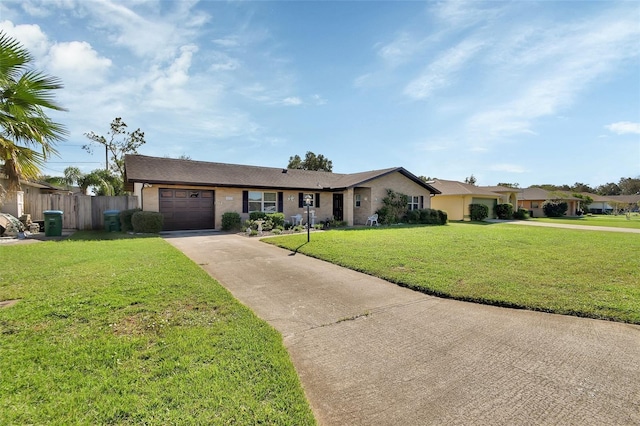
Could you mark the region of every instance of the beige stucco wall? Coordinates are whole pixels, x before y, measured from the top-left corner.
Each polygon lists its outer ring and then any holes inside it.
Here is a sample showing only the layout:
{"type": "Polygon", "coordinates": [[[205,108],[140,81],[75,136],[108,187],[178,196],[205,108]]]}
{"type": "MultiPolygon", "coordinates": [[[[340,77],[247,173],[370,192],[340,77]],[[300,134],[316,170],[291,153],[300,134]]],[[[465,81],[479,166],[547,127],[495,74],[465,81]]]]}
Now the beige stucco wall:
{"type": "MultiPolygon", "coordinates": [[[[473,203],[474,199],[492,200],[492,201],[497,199],[501,203],[500,197],[496,196],[495,198],[469,195],[436,195],[431,201],[432,208],[444,211],[448,214],[448,220],[458,221],[465,220],[470,220],[470,212],[469,205],[473,203]]],[[[489,214],[489,218],[495,218],[495,211],[490,209],[489,214]]]]}
{"type": "Polygon", "coordinates": [[[350,225],[361,225],[365,223],[367,218],[372,215],[384,205],[382,201],[387,195],[387,189],[392,189],[397,192],[410,196],[424,196],[424,201],[423,208],[431,208],[431,202],[430,192],[420,185],[414,182],[398,172],[395,172],[370,181],[361,187],[355,188],[354,193],[359,193],[363,194],[367,193],[368,202],[364,203],[364,194],[363,196],[363,203],[359,210],[355,208],[355,201],[352,196],[349,200],[345,195],[345,214],[348,206],[350,206],[353,212],[353,222],[349,222],[350,225]]]}
{"type": "MultiPolygon", "coordinates": [[[[533,200],[519,200],[517,204],[518,208],[522,208],[527,210],[533,213],[533,217],[545,217],[544,211],[542,207],[545,200],[531,201],[533,200]],[[532,203],[537,203],[538,207],[533,209],[532,203]]],[[[576,201],[567,201],[568,207],[566,214],[566,216],[576,216],[576,210],[578,209],[579,203],[576,201]]]]}
{"type": "Polygon", "coordinates": [[[364,224],[369,216],[371,216],[372,207],[371,188],[354,188],[353,212],[354,224],[364,224]],[[359,207],[356,207],[355,199],[356,195],[360,195],[361,199],[361,203],[359,207]]]}
{"type": "Polygon", "coordinates": [[[459,221],[466,220],[470,220],[469,205],[472,200],[471,196],[454,195],[450,196],[444,195],[436,195],[431,200],[431,205],[433,209],[441,210],[447,213],[448,220],[459,221]]]}

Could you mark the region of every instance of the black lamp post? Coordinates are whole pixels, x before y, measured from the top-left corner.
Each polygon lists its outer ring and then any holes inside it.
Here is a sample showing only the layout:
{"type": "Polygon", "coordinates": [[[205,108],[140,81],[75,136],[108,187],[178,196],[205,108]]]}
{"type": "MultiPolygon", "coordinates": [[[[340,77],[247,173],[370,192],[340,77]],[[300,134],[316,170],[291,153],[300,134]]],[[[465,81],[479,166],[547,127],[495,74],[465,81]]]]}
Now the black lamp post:
{"type": "Polygon", "coordinates": [[[307,242],[310,242],[310,206],[312,202],[312,197],[309,193],[304,196],[304,202],[307,207],[307,242]]]}

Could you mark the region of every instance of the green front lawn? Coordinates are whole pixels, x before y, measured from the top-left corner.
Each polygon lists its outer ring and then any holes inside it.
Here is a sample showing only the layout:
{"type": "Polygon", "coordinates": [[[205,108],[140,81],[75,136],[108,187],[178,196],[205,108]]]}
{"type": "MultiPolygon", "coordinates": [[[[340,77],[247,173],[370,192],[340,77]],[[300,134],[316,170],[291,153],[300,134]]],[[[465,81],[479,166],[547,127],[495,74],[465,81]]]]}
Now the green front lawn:
{"type": "MultiPolygon", "coordinates": [[[[256,424],[307,425],[315,422],[279,333],[259,319],[195,264],[160,238],[82,241],[94,239],[98,234],[78,233],[74,241],[1,245],[0,301],[18,299],[15,305],[0,309],[0,424],[256,424]]],[[[105,238],[125,234],[109,234],[105,238]]]]}
{"type": "Polygon", "coordinates": [[[311,243],[306,244],[306,235],[299,235],[268,238],[264,241],[360,271],[412,288],[432,294],[464,300],[635,323],[640,323],[640,236],[636,234],[585,231],[512,225],[481,225],[452,223],[446,226],[375,228],[331,231],[311,234],[311,243]]]}
{"type": "Polygon", "coordinates": [[[598,226],[640,229],[640,214],[633,212],[628,220],[624,214],[615,216],[613,215],[603,215],[585,216],[573,218],[566,217],[558,218],[532,218],[528,220],[533,221],[551,223],[573,224],[577,225],[598,226]]]}

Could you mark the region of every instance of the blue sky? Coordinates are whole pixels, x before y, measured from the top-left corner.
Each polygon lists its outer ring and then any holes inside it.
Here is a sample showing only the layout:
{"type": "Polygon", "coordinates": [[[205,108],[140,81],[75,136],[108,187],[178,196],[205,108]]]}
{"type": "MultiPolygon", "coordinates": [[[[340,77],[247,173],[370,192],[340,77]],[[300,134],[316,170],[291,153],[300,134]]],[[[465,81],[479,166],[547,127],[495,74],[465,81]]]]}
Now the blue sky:
{"type": "Polygon", "coordinates": [[[332,159],[335,172],[346,173],[401,166],[416,174],[460,181],[473,174],[481,186],[513,181],[525,186],[544,183],[561,184],[586,183],[593,186],[640,175],[640,3],[635,1],[522,1],[512,2],[448,1],[418,2],[351,1],[347,2],[88,0],[3,0],[0,4],[0,28],[22,42],[35,55],[37,68],[64,80],[56,99],[69,111],[49,115],[69,128],[69,138],[58,146],[61,156],[48,162],[45,174],[60,175],[67,166],[79,166],[85,173],[102,166],[104,155],[98,151],[92,156],[81,149],[90,130],[105,136],[114,117],[122,117],[131,129],[142,128],[147,142],[139,153],[156,156],[188,156],[196,160],[285,167],[291,155],[312,151],[332,159]]]}

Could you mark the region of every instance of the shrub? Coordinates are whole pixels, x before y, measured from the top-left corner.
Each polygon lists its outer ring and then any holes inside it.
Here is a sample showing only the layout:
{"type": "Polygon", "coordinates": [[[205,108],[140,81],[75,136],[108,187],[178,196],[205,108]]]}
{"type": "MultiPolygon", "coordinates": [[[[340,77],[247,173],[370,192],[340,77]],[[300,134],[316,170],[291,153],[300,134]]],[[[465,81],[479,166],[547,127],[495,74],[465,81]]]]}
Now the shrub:
{"type": "Polygon", "coordinates": [[[414,210],[407,212],[406,218],[408,223],[430,224],[435,225],[443,225],[447,223],[447,213],[440,210],[432,209],[428,208],[426,209],[414,210]]]}
{"type": "Polygon", "coordinates": [[[407,212],[406,219],[407,223],[421,223],[421,211],[419,210],[412,210],[407,212]]]}
{"type": "Polygon", "coordinates": [[[568,205],[567,202],[559,200],[549,200],[544,202],[542,207],[545,215],[548,217],[561,217],[565,215],[568,209],[568,205]]]}
{"type": "Polygon", "coordinates": [[[137,208],[133,208],[135,209],[124,210],[120,212],[120,216],[121,230],[124,232],[128,232],[133,231],[132,219],[132,215],[143,210],[137,208]]]}
{"type": "Polygon", "coordinates": [[[446,212],[441,210],[437,210],[440,223],[440,225],[446,225],[448,220],[448,216],[446,212]]]}
{"type": "Polygon", "coordinates": [[[514,214],[513,207],[513,205],[509,203],[504,203],[502,204],[498,204],[496,207],[496,214],[499,220],[500,219],[512,219],[514,214]]]}
{"type": "Polygon", "coordinates": [[[472,221],[482,221],[487,218],[489,213],[489,207],[483,204],[470,204],[470,215],[472,221]]]}
{"type": "Polygon", "coordinates": [[[253,211],[255,212],[250,212],[249,218],[251,221],[260,220],[266,220],[268,215],[266,212],[253,211]]]}
{"type": "Polygon", "coordinates": [[[285,217],[284,213],[271,213],[266,215],[267,219],[271,221],[273,223],[273,227],[285,226],[284,225],[285,217]]]}
{"type": "Polygon", "coordinates": [[[132,215],[131,220],[134,232],[139,233],[158,233],[162,230],[163,222],[163,218],[162,214],[158,212],[154,212],[138,211],[132,215]]]}
{"type": "Polygon", "coordinates": [[[528,210],[527,210],[523,208],[520,208],[515,212],[513,214],[514,219],[521,220],[525,220],[529,218],[529,215],[528,210]]]}
{"type": "Polygon", "coordinates": [[[391,189],[387,189],[387,196],[382,199],[383,205],[381,208],[376,211],[380,223],[389,224],[398,223],[404,216],[405,218],[408,208],[408,196],[404,194],[395,192],[391,189]]]}
{"type": "Polygon", "coordinates": [[[224,231],[239,230],[241,227],[241,218],[239,213],[235,212],[225,212],[222,216],[222,230],[224,231]]]}

